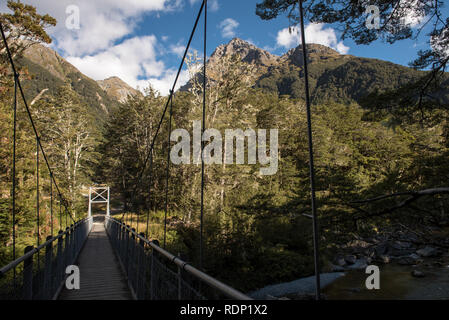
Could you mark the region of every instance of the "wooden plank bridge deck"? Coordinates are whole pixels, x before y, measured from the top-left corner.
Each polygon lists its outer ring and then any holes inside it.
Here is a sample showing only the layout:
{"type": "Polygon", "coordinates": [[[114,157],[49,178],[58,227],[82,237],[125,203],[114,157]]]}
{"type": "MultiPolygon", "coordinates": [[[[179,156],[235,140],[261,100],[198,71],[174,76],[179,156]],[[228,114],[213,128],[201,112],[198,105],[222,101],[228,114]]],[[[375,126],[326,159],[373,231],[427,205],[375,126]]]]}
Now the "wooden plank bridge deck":
{"type": "Polygon", "coordinates": [[[68,290],[64,288],[59,297],[60,300],[131,300],[132,296],[125,277],[111,245],[103,223],[95,222],[93,226],[92,230],[78,259],[77,265],[80,269],[80,290],[68,290]]]}

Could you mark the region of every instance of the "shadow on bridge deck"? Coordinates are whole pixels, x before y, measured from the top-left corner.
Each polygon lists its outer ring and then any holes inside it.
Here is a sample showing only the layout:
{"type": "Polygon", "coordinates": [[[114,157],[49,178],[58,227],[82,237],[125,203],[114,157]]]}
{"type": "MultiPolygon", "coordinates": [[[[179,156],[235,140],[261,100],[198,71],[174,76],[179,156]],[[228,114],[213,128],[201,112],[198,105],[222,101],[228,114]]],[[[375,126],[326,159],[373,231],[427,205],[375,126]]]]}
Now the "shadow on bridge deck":
{"type": "Polygon", "coordinates": [[[127,281],[121,269],[105,230],[104,223],[104,216],[95,216],[92,230],[78,259],[77,264],[80,270],[80,290],[70,290],[64,289],[59,296],[59,300],[131,300],[132,296],[128,286],[127,281]]]}

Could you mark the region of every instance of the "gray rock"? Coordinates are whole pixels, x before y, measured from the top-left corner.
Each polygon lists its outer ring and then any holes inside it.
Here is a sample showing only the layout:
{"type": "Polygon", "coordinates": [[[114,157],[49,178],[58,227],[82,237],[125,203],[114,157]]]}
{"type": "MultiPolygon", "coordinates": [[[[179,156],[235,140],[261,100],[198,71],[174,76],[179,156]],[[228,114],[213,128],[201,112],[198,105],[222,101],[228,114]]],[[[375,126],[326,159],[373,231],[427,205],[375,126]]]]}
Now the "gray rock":
{"type": "MultiPolygon", "coordinates": [[[[301,294],[314,294],[315,290],[315,276],[299,279],[291,282],[272,285],[263,288],[258,290],[247,294],[254,299],[266,299],[268,295],[275,297],[280,297],[292,294],[296,295],[301,294]]],[[[321,288],[323,288],[330,284],[339,278],[344,276],[346,273],[325,273],[321,275],[321,288]]]]}
{"type": "Polygon", "coordinates": [[[356,263],[357,259],[357,257],[353,255],[348,255],[347,257],[346,255],[344,259],[348,265],[352,265],[356,263]]]}
{"type": "Polygon", "coordinates": [[[422,262],[416,254],[411,254],[411,255],[400,257],[397,262],[401,265],[414,265],[418,264],[422,262]]]}
{"type": "Polygon", "coordinates": [[[423,257],[433,257],[438,255],[438,250],[432,247],[428,246],[424,248],[416,251],[417,254],[423,257]]]}
{"type": "Polygon", "coordinates": [[[382,243],[377,246],[376,245],[375,251],[377,256],[379,256],[384,255],[387,251],[388,248],[386,243],[382,243]]]}
{"type": "Polygon", "coordinates": [[[380,257],[379,255],[379,259],[382,263],[386,264],[389,264],[391,260],[389,256],[387,255],[381,255],[380,257]]]}
{"type": "Polygon", "coordinates": [[[412,247],[413,246],[412,243],[404,241],[395,241],[395,243],[393,245],[394,248],[399,249],[408,249],[412,247]]]}
{"type": "Polygon", "coordinates": [[[399,257],[409,255],[415,253],[415,251],[414,249],[410,249],[390,247],[388,251],[388,254],[391,256],[399,257]]]}
{"type": "Polygon", "coordinates": [[[371,246],[371,244],[365,241],[361,240],[353,240],[347,244],[348,247],[357,248],[366,248],[370,246],[371,246]]]}
{"type": "Polygon", "coordinates": [[[413,270],[411,273],[413,277],[420,278],[426,277],[424,276],[426,275],[422,272],[418,270],[413,270]]]}
{"type": "Polygon", "coordinates": [[[346,264],[346,262],[344,258],[341,258],[336,261],[336,262],[338,266],[344,267],[346,264]]]}

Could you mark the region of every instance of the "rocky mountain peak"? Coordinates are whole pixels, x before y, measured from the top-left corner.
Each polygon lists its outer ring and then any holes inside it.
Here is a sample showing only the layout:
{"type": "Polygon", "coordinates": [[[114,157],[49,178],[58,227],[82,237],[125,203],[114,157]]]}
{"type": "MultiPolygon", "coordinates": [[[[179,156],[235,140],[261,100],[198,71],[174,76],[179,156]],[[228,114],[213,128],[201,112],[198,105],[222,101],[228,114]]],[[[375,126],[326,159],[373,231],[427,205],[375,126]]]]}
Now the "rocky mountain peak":
{"type": "Polygon", "coordinates": [[[133,96],[137,96],[141,94],[138,90],[134,89],[118,77],[114,76],[104,80],[96,81],[104,91],[106,91],[109,96],[113,96],[120,102],[125,103],[129,95],[133,96]]]}
{"type": "Polygon", "coordinates": [[[256,64],[262,66],[270,66],[277,63],[279,57],[259,48],[252,44],[246,41],[239,38],[234,38],[227,44],[220,45],[211,56],[210,61],[212,63],[216,60],[218,60],[224,56],[238,54],[244,62],[256,64]]]}

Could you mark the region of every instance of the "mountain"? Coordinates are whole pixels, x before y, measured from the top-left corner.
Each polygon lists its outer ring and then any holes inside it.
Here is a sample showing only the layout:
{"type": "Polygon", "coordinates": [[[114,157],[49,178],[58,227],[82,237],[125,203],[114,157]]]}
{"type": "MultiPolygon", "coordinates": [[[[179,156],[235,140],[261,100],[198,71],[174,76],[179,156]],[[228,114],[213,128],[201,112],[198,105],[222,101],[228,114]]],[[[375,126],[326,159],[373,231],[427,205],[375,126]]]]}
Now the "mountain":
{"type": "Polygon", "coordinates": [[[139,91],[133,88],[126,83],[118,77],[111,77],[104,80],[97,81],[100,87],[107,93],[109,97],[112,97],[118,101],[122,103],[126,102],[129,96],[138,96],[143,95],[139,91]]]}
{"type": "MultiPolygon", "coordinates": [[[[382,60],[358,57],[351,55],[343,55],[328,47],[317,44],[308,44],[309,79],[312,101],[316,103],[328,100],[333,100],[345,103],[352,102],[358,102],[370,93],[377,90],[384,91],[397,88],[421,77],[424,72],[382,60]]],[[[288,95],[294,98],[304,98],[304,86],[303,49],[301,45],[290,50],[281,56],[274,55],[244,40],[236,38],[227,43],[218,47],[208,61],[208,77],[214,81],[214,70],[220,68],[220,59],[225,56],[238,54],[242,61],[253,65],[255,70],[253,86],[266,92],[275,93],[279,95],[288,95]]],[[[189,83],[180,90],[186,90],[190,88],[189,83]]]]}
{"type": "MultiPolygon", "coordinates": [[[[312,101],[316,103],[327,100],[336,100],[342,102],[357,102],[370,93],[377,90],[384,91],[397,88],[420,78],[425,73],[413,69],[382,60],[356,57],[351,55],[343,55],[332,49],[322,45],[314,44],[308,44],[309,79],[312,101]]],[[[269,71],[257,80],[255,86],[265,91],[275,92],[281,95],[289,95],[295,98],[302,98],[304,93],[303,47],[299,46],[290,50],[279,59],[279,63],[268,70],[269,71]]]]}
{"type": "MultiPolygon", "coordinates": [[[[424,73],[407,67],[376,59],[356,57],[352,55],[343,55],[328,47],[317,44],[307,44],[309,65],[309,78],[312,103],[318,103],[328,100],[332,100],[344,103],[353,102],[359,102],[370,93],[377,91],[385,91],[397,88],[420,78],[424,73]]],[[[21,63],[27,66],[30,73],[33,77],[33,81],[27,81],[25,86],[30,100],[38,96],[43,90],[47,89],[44,94],[51,93],[66,82],[70,83],[72,87],[80,96],[82,100],[91,107],[93,113],[100,120],[104,119],[107,114],[121,103],[125,102],[129,95],[142,95],[116,76],[100,81],[95,81],[83,74],[71,64],[50,48],[37,44],[26,51],[21,63]]],[[[238,38],[234,38],[229,43],[218,46],[207,62],[209,79],[213,81],[220,72],[222,58],[238,55],[243,62],[253,65],[251,77],[254,87],[266,92],[289,96],[293,98],[304,98],[304,85],[303,50],[301,45],[292,49],[281,56],[274,55],[248,42],[238,38]]],[[[191,80],[179,90],[187,91],[191,86],[191,80]]],[[[449,101],[448,89],[441,94],[449,101]]],[[[444,83],[444,89],[449,85],[449,76],[444,83]]],[[[196,75],[201,78],[201,71],[196,75]]]]}
{"type": "Polygon", "coordinates": [[[70,84],[74,91],[78,93],[82,102],[86,103],[90,108],[97,119],[103,121],[111,110],[118,107],[119,103],[123,101],[123,94],[127,93],[136,94],[136,91],[118,78],[103,80],[105,81],[99,83],[85,75],[56,52],[50,48],[39,44],[35,44],[25,51],[24,57],[19,62],[20,64],[27,67],[29,72],[32,77],[32,81],[24,81],[26,93],[30,101],[43,92],[51,94],[56,92],[57,89],[66,83],[70,84]]]}
{"type": "Polygon", "coordinates": [[[252,44],[248,42],[238,38],[234,38],[227,44],[219,45],[211,56],[209,60],[209,64],[212,68],[223,56],[230,55],[234,55],[238,54],[244,62],[248,63],[253,64],[261,68],[267,68],[277,64],[279,60],[279,57],[259,48],[252,44]]]}

